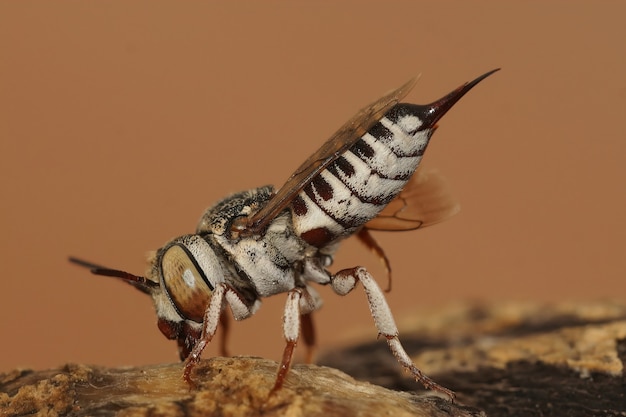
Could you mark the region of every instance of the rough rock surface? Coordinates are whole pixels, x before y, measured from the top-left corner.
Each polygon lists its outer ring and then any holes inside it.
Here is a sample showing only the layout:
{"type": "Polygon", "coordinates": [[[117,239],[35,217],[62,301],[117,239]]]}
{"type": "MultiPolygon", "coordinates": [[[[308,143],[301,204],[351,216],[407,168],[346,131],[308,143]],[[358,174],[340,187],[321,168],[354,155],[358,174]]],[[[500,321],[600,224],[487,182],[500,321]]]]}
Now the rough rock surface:
{"type": "Polygon", "coordinates": [[[422,391],[420,386],[404,374],[382,340],[325,354],[320,362],[331,367],[295,364],[282,390],[270,395],[276,373],[277,363],[251,357],[213,358],[201,362],[193,375],[198,387],[191,390],[181,379],[182,366],[178,363],[143,367],[113,369],[75,365],[44,371],[18,370],[0,375],[0,416],[38,415],[43,416],[322,416],[482,416],[515,416],[626,416],[626,303],[601,302],[551,305],[517,304],[456,306],[428,314],[419,314],[400,324],[401,339],[419,367],[441,384],[458,392],[456,404],[435,393],[422,391]],[[334,368],[341,369],[358,379],[353,378],[334,368]]]}
{"type": "Polygon", "coordinates": [[[283,389],[269,396],[274,381],[277,364],[273,361],[248,357],[214,358],[202,362],[195,372],[196,389],[191,389],[181,380],[181,364],[176,364],[120,369],[111,369],[73,365],[50,371],[18,371],[0,376],[0,415],[7,416],[40,415],[47,416],[258,416],[378,416],[384,415],[403,416],[480,416],[479,411],[460,406],[433,395],[419,395],[393,391],[365,382],[360,382],[335,369],[311,365],[295,365],[283,389]]]}
{"type": "MultiPolygon", "coordinates": [[[[439,383],[457,392],[457,402],[481,409],[491,416],[626,416],[626,302],[581,302],[552,305],[532,303],[506,303],[494,305],[472,304],[451,307],[428,314],[417,315],[400,323],[401,332],[400,337],[416,364],[439,383]]],[[[416,390],[416,384],[400,370],[384,344],[374,342],[328,353],[319,362],[340,369],[359,379],[369,381],[394,390],[411,391],[416,390]]]]}

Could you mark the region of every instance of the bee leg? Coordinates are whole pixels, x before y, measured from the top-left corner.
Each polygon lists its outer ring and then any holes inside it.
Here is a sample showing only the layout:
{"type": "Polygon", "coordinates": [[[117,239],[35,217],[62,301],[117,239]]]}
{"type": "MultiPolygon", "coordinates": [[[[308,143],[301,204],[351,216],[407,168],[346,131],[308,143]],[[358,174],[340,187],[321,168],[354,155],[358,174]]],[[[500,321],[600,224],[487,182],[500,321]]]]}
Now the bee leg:
{"type": "Polygon", "coordinates": [[[276,379],[275,384],[270,393],[271,395],[282,387],[291,365],[295,348],[297,343],[302,324],[303,337],[306,345],[310,348],[306,359],[312,359],[313,347],[315,343],[315,334],[313,330],[313,325],[311,313],[317,309],[322,305],[321,299],[315,290],[307,285],[303,287],[297,287],[289,291],[283,317],[283,334],[287,343],[283,352],[283,356],[279,366],[276,379]]]}
{"type": "MultiPolygon", "coordinates": [[[[225,334],[228,329],[228,325],[226,321],[222,319],[226,303],[229,306],[236,320],[239,320],[250,316],[258,309],[259,304],[248,305],[244,303],[243,298],[234,288],[226,284],[222,283],[217,285],[212,294],[211,299],[204,315],[202,326],[202,332],[185,361],[183,375],[183,379],[192,386],[195,385],[191,379],[191,372],[198,362],[203,351],[207,344],[211,341],[217,330],[218,324],[225,325],[225,334]]],[[[223,340],[224,344],[221,348],[225,349],[226,335],[223,340]]]]}
{"type": "Polygon", "coordinates": [[[220,317],[220,323],[222,331],[222,335],[220,339],[220,346],[219,351],[221,356],[226,357],[230,356],[228,349],[228,337],[230,329],[230,320],[228,314],[222,314],[220,317]]]}
{"type": "Polygon", "coordinates": [[[303,314],[301,317],[301,328],[303,340],[305,345],[307,349],[306,353],[305,362],[309,364],[314,363],[315,353],[316,337],[314,325],[312,315],[312,311],[311,313],[303,314]]]}
{"type": "Polygon", "coordinates": [[[300,329],[300,302],[303,290],[300,288],[295,288],[289,292],[283,316],[283,331],[284,337],[287,343],[283,352],[283,356],[276,376],[275,384],[270,393],[271,395],[282,387],[287,374],[290,368],[300,329]]]}
{"type": "Polygon", "coordinates": [[[191,379],[191,372],[198,362],[203,351],[206,346],[212,339],[215,334],[225,302],[225,295],[229,288],[224,284],[218,284],[213,292],[209,305],[205,313],[202,328],[202,332],[200,338],[194,346],[192,350],[185,360],[183,375],[183,379],[191,386],[195,385],[191,379]]]}
{"type": "Polygon", "coordinates": [[[435,390],[447,395],[453,401],[455,397],[454,392],[438,384],[424,374],[414,364],[402,346],[398,337],[398,330],[393,316],[382,291],[376,282],[364,267],[354,267],[356,268],[347,269],[340,271],[331,278],[331,285],[334,291],[340,295],[345,295],[355,288],[357,282],[360,281],[363,286],[367,297],[370,310],[380,336],[385,337],[392,353],[403,368],[411,373],[415,380],[421,383],[428,389],[435,390]]]}
{"type": "MultiPolygon", "coordinates": [[[[301,331],[306,349],[305,362],[309,364],[314,363],[315,355],[316,337],[315,328],[313,320],[313,312],[317,310],[322,306],[323,302],[319,294],[313,287],[306,285],[302,290],[302,297],[300,301],[301,327],[301,331]]],[[[328,281],[328,274],[327,276],[327,283],[328,281]]]]}
{"type": "Polygon", "coordinates": [[[359,240],[371,251],[376,255],[383,265],[387,274],[387,279],[388,283],[385,292],[390,292],[392,288],[392,273],[391,264],[385,253],[383,249],[369,232],[369,231],[365,226],[356,235],[359,240]]]}

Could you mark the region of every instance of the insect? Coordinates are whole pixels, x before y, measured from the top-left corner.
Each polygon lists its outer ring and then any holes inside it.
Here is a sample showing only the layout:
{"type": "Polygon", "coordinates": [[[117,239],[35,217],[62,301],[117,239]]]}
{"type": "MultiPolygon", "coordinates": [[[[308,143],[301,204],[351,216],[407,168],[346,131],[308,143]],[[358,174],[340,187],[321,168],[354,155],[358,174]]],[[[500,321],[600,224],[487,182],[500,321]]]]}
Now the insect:
{"type": "Polygon", "coordinates": [[[454,393],[436,383],[417,368],[401,345],[394,319],[381,289],[365,267],[355,267],[332,273],[328,271],[339,242],[354,234],[381,259],[390,273],[389,260],[368,231],[373,230],[412,230],[442,221],[457,211],[457,203],[449,196],[438,174],[428,175],[417,169],[438,121],[459,99],[496,69],[464,84],[439,100],[427,105],[399,103],[414,86],[415,80],[410,81],[361,110],[301,165],[277,192],[270,185],[234,194],[211,206],[201,217],[195,233],[183,235],[169,242],[151,257],[147,274],[143,277],[73,258],[72,262],[90,268],[94,274],[119,278],[152,297],[158,317],[158,328],[166,337],[177,341],[181,360],[185,361],[183,378],[192,385],[192,371],[207,344],[212,340],[221,321],[227,330],[225,311],[228,306],[236,320],[248,318],[258,310],[262,298],[281,293],[288,294],[283,319],[283,332],[286,343],[272,392],[280,389],[286,379],[300,332],[310,354],[315,340],[312,313],[321,307],[322,301],[312,284],[329,285],[338,295],[346,295],[360,282],[364,288],[375,325],[399,363],[427,388],[437,390],[453,398],[454,393]]]}

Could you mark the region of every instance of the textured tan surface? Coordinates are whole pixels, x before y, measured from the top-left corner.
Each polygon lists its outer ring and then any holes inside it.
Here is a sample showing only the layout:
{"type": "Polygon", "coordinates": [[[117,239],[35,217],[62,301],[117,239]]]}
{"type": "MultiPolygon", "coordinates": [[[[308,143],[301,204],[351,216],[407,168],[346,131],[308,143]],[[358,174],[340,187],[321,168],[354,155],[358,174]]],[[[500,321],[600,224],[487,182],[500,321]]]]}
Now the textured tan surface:
{"type": "Polygon", "coordinates": [[[52,416],[69,414],[76,417],[93,415],[106,416],[213,416],[363,416],[470,416],[479,414],[478,410],[470,410],[433,396],[419,396],[391,391],[371,384],[357,381],[335,369],[313,366],[296,366],[284,388],[270,397],[269,393],[276,371],[276,363],[258,358],[214,358],[201,364],[197,369],[195,380],[199,386],[192,391],[182,382],[179,364],[123,369],[109,369],[72,365],[62,369],[35,374],[26,373],[6,375],[0,383],[0,414],[9,416],[31,414],[52,416]]]}
{"type": "Polygon", "coordinates": [[[485,415],[504,417],[568,415],[574,417],[623,415],[626,411],[626,396],[623,386],[626,357],[626,306],[623,302],[539,304],[523,303],[459,305],[422,315],[422,321],[402,324],[404,340],[417,365],[443,385],[456,391],[458,399],[454,405],[437,393],[419,391],[420,386],[402,371],[389,352],[384,341],[358,344],[343,350],[327,352],[321,361],[349,372],[356,380],[333,368],[310,365],[296,365],[288,376],[283,390],[268,396],[276,374],[277,362],[249,357],[215,358],[201,362],[192,376],[198,388],[190,390],[181,380],[182,364],[170,364],[118,369],[75,365],[48,371],[13,371],[0,376],[0,416],[37,415],[63,415],[136,416],[159,415],[182,416],[209,415],[238,416],[275,415],[298,416],[364,416],[397,415],[440,416],[485,415]],[[408,392],[394,391],[360,380],[367,381],[408,392]],[[426,320],[429,326],[419,325],[426,320]]]}
{"type": "MultiPolygon", "coordinates": [[[[203,209],[228,193],[268,183],[278,184],[358,109],[420,72],[422,76],[408,100],[429,102],[490,68],[504,68],[466,96],[442,121],[423,163],[444,173],[461,203],[462,213],[445,223],[422,231],[376,235],[389,256],[395,271],[394,291],[388,296],[393,311],[400,317],[417,306],[428,307],[475,298],[549,300],[591,299],[626,294],[625,164],[626,62],[624,51],[626,5],[622,2],[413,2],[271,3],[181,3],[149,0],[130,2],[0,2],[0,259],[0,331],[3,343],[0,371],[22,366],[43,370],[69,362],[120,366],[176,361],[176,346],[159,334],[149,299],[126,286],[88,273],[65,262],[68,254],[142,274],[145,254],[175,236],[192,231],[203,209]]],[[[254,318],[233,325],[232,353],[278,359],[282,351],[281,319],[284,296],[268,300],[254,318]]],[[[362,290],[341,298],[322,288],[326,304],[317,317],[320,346],[329,347],[354,328],[368,329],[372,341],[376,336],[362,290]]],[[[347,242],[338,255],[337,268],[365,264],[383,281],[379,262],[355,242],[347,242]]],[[[216,354],[217,346],[209,347],[206,357],[216,354]]]]}
{"type": "Polygon", "coordinates": [[[626,340],[626,305],[622,302],[608,302],[562,303],[557,305],[521,303],[498,304],[489,306],[466,306],[448,310],[437,319],[429,320],[432,331],[426,332],[423,326],[416,322],[414,327],[409,321],[405,322],[403,334],[421,335],[425,338],[441,335],[441,329],[447,325],[454,329],[450,334],[451,339],[447,346],[439,350],[431,349],[415,356],[416,363],[422,363],[424,372],[450,372],[455,371],[478,372],[481,368],[490,367],[504,369],[510,364],[518,361],[537,362],[574,370],[582,377],[588,377],[594,373],[603,373],[621,377],[624,373],[624,365],[618,351],[618,341],[626,340]],[[473,339],[473,343],[454,345],[454,339],[473,339]],[[485,320],[473,320],[472,317],[479,309],[485,320]]]}
{"type": "MultiPolygon", "coordinates": [[[[626,354],[626,305],[623,301],[559,303],[507,303],[458,305],[422,314],[401,323],[401,336],[409,353],[417,365],[439,383],[457,392],[457,402],[483,410],[487,415],[503,417],[562,416],[578,417],[623,415],[626,411],[626,394],[624,390],[626,354]]],[[[365,343],[326,353],[320,360],[324,364],[341,369],[360,380],[365,380],[394,389],[411,391],[416,389],[416,384],[400,370],[389,354],[384,343],[365,343]]]]}

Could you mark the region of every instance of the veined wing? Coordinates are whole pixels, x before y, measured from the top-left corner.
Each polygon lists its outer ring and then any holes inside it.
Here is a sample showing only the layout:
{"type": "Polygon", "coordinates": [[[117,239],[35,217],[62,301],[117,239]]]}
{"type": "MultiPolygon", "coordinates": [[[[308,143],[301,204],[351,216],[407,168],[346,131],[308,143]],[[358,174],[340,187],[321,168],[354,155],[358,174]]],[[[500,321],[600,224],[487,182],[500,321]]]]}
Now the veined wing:
{"type": "Polygon", "coordinates": [[[373,219],[366,223],[364,227],[370,230],[397,231],[413,230],[435,224],[445,220],[457,213],[460,209],[460,205],[452,196],[446,181],[437,171],[426,171],[418,168],[399,195],[395,198],[373,219]]]}
{"type": "Polygon", "coordinates": [[[437,171],[430,171],[426,172],[422,169],[418,168],[399,195],[393,200],[373,219],[368,222],[356,235],[359,240],[378,257],[386,270],[388,283],[387,292],[391,290],[392,276],[391,264],[384,251],[369,232],[370,230],[385,231],[402,231],[413,230],[435,224],[445,220],[454,215],[460,210],[460,205],[452,196],[446,181],[437,171]]]}
{"type": "Polygon", "coordinates": [[[410,92],[416,81],[415,77],[397,89],[387,94],[378,100],[362,109],[325,142],[320,149],[308,158],[292,175],[264,207],[250,217],[234,225],[235,231],[242,235],[247,236],[259,233],[283,210],[289,205],[300,191],[317,175],[327,167],[353,145],[392,108],[410,92]]]}

